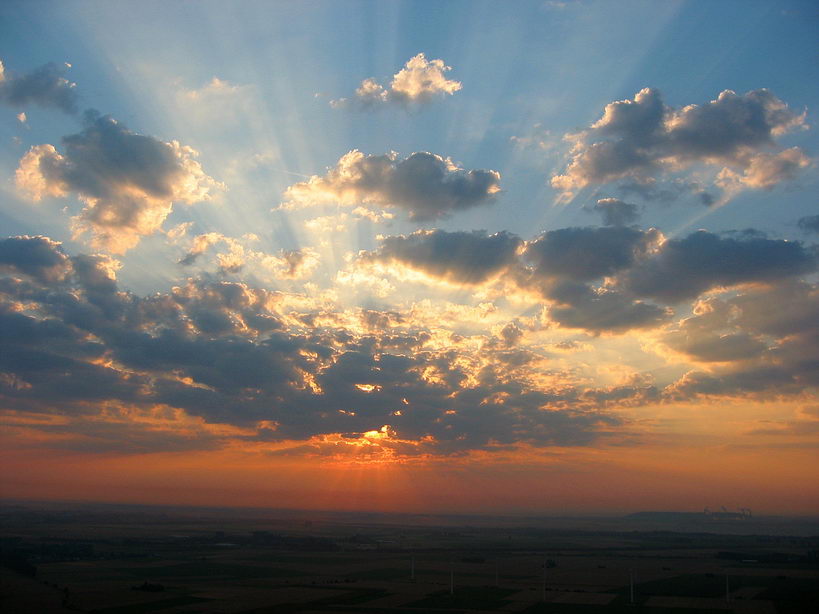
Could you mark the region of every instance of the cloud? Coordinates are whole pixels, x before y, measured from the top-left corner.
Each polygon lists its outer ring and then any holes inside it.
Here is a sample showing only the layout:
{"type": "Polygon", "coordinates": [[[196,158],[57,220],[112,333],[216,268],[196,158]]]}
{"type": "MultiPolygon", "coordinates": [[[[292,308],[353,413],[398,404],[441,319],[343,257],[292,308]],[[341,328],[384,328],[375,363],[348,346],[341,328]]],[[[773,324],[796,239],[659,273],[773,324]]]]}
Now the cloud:
{"type": "Polygon", "coordinates": [[[65,277],[69,270],[69,260],[62,250],[61,244],[43,236],[17,236],[0,240],[0,270],[11,271],[27,275],[41,282],[59,281],[65,277]]]}
{"type": "Polygon", "coordinates": [[[546,232],[534,240],[527,243],[524,257],[534,265],[534,278],[546,280],[555,278],[569,280],[573,282],[595,280],[631,266],[635,260],[646,253],[662,236],[655,230],[642,231],[634,228],[612,226],[601,228],[587,227],[567,228],[546,232]]]}
{"type": "Polygon", "coordinates": [[[567,198],[586,186],[625,179],[646,183],[661,173],[683,170],[695,164],[707,165],[721,170],[724,184],[727,175],[746,187],[770,189],[809,164],[807,156],[798,148],[769,152],[776,144],[775,138],[794,130],[806,128],[805,114],[797,114],[767,89],[758,89],[739,96],[731,90],[722,91],[717,99],[702,105],[690,105],[677,109],[666,107],[658,90],[645,87],[633,99],[613,102],[605,107],[602,118],[585,131],[567,137],[574,145],[571,160],[564,174],[552,176],[551,184],[567,198]]]}
{"type": "Polygon", "coordinates": [[[693,298],[706,291],[716,288],[751,283],[771,283],[786,278],[793,278],[815,270],[816,260],[799,242],[769,239],[752,233],[748,236],[723,237],[701,230],[681,239],[670,239],[664,242],[659,250],[649,258],[644,259],[622,276],[621,285],[640,297],[648,297],[670,304],[693,298]]]}
{"type": "Polygon", "coordinates": [[[663,203],[670,203],[686,196],[693,196],[704,206],[714,205],[717,201],[716,195],[707,191],[699,182],[680,178],[673,178],[662,181],[652,178],[642,178],[638,180],[627,180],[620,183],[617,188],[622,195],[637,195],[647,201],[655,201],[663,203]]]}
{"type": "Polygon", "coordinates": [[[696,362],[705,363],[709,370],[693,370],[666,388],[663,395],[672,400],[690,400],[705,396],[773,397],[790,394],[807,394],[819,384],[819,287],[804,281],[786,279],[768,286],[751,288],[734,296],[719,296],[697,303],[694,314],[664,336],[661,341],[696,362]]]}
{"type": "MultiPolygon", "coordinates": [[[[808,395],[818,383],[819,291],[814,284],[788,277],[700,299],[690,317],[657,332],[658,341],[698,367],[662,390],[641,375],[599,386],[562,365],[563,358],[530,343],[531,318],[511,318],[491,305],[449,305],[450,314],[419,304],[400,309],[347,310],[329,301],[197,276],[168,291],[139,297],[118,287],[118,262],[106,254],[67,255],[59,244],[44,237],[11,237],[0,246],[0,415],[60,418],[61,427],[44,427],[38,433],[59,436],[66,446],[87,451],[115,449],[120,437],[125,451],[182,450],[221,445],[233,440],[261,446],[305,446],[317,455],[375,445],[375,456],[459,455],[474,450],[494,451],[517,446],[583,446],[624,429],[625,421],[614,412],[619,408],[712,396],[808,395]],[[481,332],[468,336],[446,329],[467,320],[485,323],[481,332]],[[128,415],[135,419],[134,442],[129,447],[128,415]]],[[[458,284],[486,284],[528,265],[529,278],[515,274],[515,279],[541,282],[553,323],[592,332],[621,331],[669,322],[667,309],[638,301],[618,284],[622,275],[661,255],[666,246],[653,231],[613,227],[550,232],[536,239],[539,259],[527,260],[524,241],[507,233],[423,231],[385,241],[370,258],[409,267],[458,284]],[[601,263],[591,255],[585,263],[570,266],[554,259],[552,249],[571,236],[582,245],[601,244],[601,263]],[[594,285],[597,274],[610,281],[594,285]]],[[[736,239],[747,244],[762,237],[736,239]]]]}
{"type": "Polygon", "coordinates": [[[276,271],[278,277],[285,279],[297,279],[309,276],[320,265],[320,258],[318,253],[309,247],[295,250],[280,250],[277,255],[268,257],[270,262],[276,271]]]}
{"type": "MultiPolygon", "coordinates": [[[[360,253],[355,264],[359,271],[374,267],[371,272],[404,275],[400,269],[409,269],[430,278],[454,284],[501,288],[503,294],[519,292],[544,299],[548,321],[564,327],[581,329],[596,334],[658,327],[668,322],[672,312],[666,305],[675,305],[710,291],[753,284],[771,284],[800,277],[816,270],[816,258],[799,242],[769,239],[753,230],[722,237],[702,230],[680,239],[667,239],[657,229],[641,230],[632,226],[565,228],[546,232],[528,242],[508,233],[425,231],[382,238],[380,247],[376,251],[360,253]]],[[[729,337],[719,343],[739,347],[741,337],[729,337]]]]}
{"type": "Polygon", "coordinates": [[[56,108],[68,113],[75,113],[77,109],[77,101],[76,84],[67,80],[64,75],[70,64],[59,65],[52,63],[47,64],[29,73],[23,74],[17,74],[6,70],[1,60],[0,62],[0,102],[11,106],[20,107],[34,104],[39,106],[56,108]]]}
{"type": "MultiPolygon", "coordinates": [[[[542,381],[537,354],[507,347],[454,343],[438,346],[429,331],[402,314],[369,312],[358,314],[371,325],[360,329],[316,310],[293,314],[293,303],[284,295],[238,283],[195,278],[169,292],[140,297],[119,289],[115,278],[116,261],[105,255],[69,256],[65,275],[59,279],[36,272],[21,279],[0,278],[0,400],[5,411],[64,418],[73,426],[61,433],[76,435],[83,450],[110,449],[117,437],[128,438],[128,429],[100,426],[124,407],[138,416],[175,416],[158,422],[199,419],[192,433],[212,432],[216,423],[244,430],[235,437],[262,442],[327,438],[351,444],[375,431],[400,443],[400,454],[451,454],[523,443],[539,446],[588,444],[622,421],[562,382],[558,387],[542,381]],[[300,319],[313,325],[287,325],[300,319]]],[[[31,237],[31,250],[51,250],[54,262],[61,259],[59,245],[31,237]]],[[[168,436],[160,448],[191,449],[191,438],[168,436]]],[[[217,445],[213,437],[205,437],[203,445],[217,445]]],[[[135,433],[142,442],[141,419],[135,433]]]]}
{"type": "Polygon", "coordinates": [[[625,226],[631,224],[639,219],[639,208],[635,204],[628,203],[616,198],[605,198],[598,200],[596,204],[587,210],[600,214],[604,225],[609,226],[625,226]]]}
{"type": "Polygon", "coordinates": [[[669,311],[656,305],[637,300],[619,291],[605,287],[595,288],[585,284],[569,282],[560,282],[544,288],[544,295],[554,302],[548,310],[549,319],[563,327],[586,330],[592,333],[621,333],[634,329],[654,328],[666,322],[670,315],[669,311]]]}
{"type": "Polygon", "coordinates": [[[550,302],[548,316],[551,321],[563,327],[581,329],[594,333],[621,333],[631,329],[652,328],[662,324],[669,315],[666,309],[634,298],[614,287],[594,284],[600,280],[628,270],[655,248],[663,235],[654,229],[646,231],[623,226],[566,228],[546,232],[527,244],[523,256],[524,260],[531,265],[520,282],[522,286],[534,289],[550,302]]]}
{"type": "Polygon", "coordinates": [[[765,189],[771,189],[781,182],[793,179],[800,170],[811,165],[811,161],[797,146],[774,154],[764,152],[750,156],[746,159],[742,174],[737,173],[728,168],[722,169],[717,178],[717,184],[727,192],[735,192],[742,188],[765,189]]]}
{"type": "Polygon", "coordinates": [[[404,159],[399,159],[396,153],[381,155],[366,155],[355,149],[341,157],[338,163],[323,177],[313,176],[307,181],[291,185],[285,192],[286,206],[292,207],[331,203],[354,205],[366,203],[403,209],[411,220],[426,221],[445,217],[458,211],[493,202],[495,196],[500,190],[500,173],[492,170],[464,170],[459,168],[448,158],[425,152],[417,152],[404,159]]]}
{"type": "Polygon", "coordinates": [[[279,279],[297,279],[310,276],[320,263],[319,254],[311,248],[305,248],[294,250],[281,250],[276,254],[271,254],[249,248],[246,243],[258,239],[253,235],[243,237],[243,241],[214,232],[195,235],[185,256],[179,260],[179,265],[190,266],[197,262],[208,249],[217,244],[223,244],[228,248],[227,252],[216,253],[215,258],[221,273],[236,273],[251,264],[271,272],[279,279]]]}
{"type": "Polygon", "coordinates": [[[52,145],[36,145],[22,158],[16,173],[16,186],[36,202],[46,196],[65,197],[74,192],[85,206],[76,220],[77,230],[90,230],[93,236],[92,245],[117,253],[122,253],[135,246],[142,236],[157,233],[171,211],[174,202],[189,204],[209,199],[212,191],[223,186],[205,174],[195,158],[198,152],[175,141],[167,142],[132,132],[112,118],[89,110],[85,116],[85,127],[80,133],[63,137],[63,155],[52,145]]]}
{"type": "MultiPolygon", "coordinates": [[[[235,130],[240,126],[251,130],[263,112],[261,101],[257,91],[252,85],[243,85],[232,83],[214,76],[210,81],[197,88],[189,88],[175,82],[174,102],[186,121],[198,123],[198,129],[222,131],[226,129],[235,130]]],[[[242,163],[257,167],[265,162],[263,154],[257,154],[250,158],[244,155],[242,163]]]]}
{"type": "Polygon", "coordinates": [[[398,264],[448,282],[459,284],[479,284],[497,276],[513,265],[516,259],[516,253],[522,244],[521,239],[506,232],[487,235],[485,231],[461,232],[448,232],[440,230],[428,231],[421,230],[409,235],[388,236],[382,239],[380,248],[374,252],[359,255],[359,263],[398,264]]]}
{"type": "Polygon", "coordinates": [[[423,53],[419,53],[408,61],[404,67],[394,76],[390,85],[386,88],[372,78],[365,79],[356,91],[354,100],[344,98],[330,102],[331,106],[341,108],[353,105],[360,109],[371,109],[386,105],[399,105],[405,107],[428,103],[438,98],[453,94],[462,88],[462,83],[447,79],[445,73],[452,69],[439,59],[427,60],[423,53]]]}
{"type": "Polygon", "coordinates": [[[804,232],[815,233],[819,233],[819,214],[814,216],[809,216],[803,217],[798,220],[797,224],[804,232]]]}
{"type": "Polygon", "coordinates": [[[195,263],[198,258],[211,246],[219,242],[228,239],[220,233],[215,232],[211,232],[195,236],[193,240],[190,248],[183,258],[179,260],[179,264],[185,266],[189,266],[195,263]]]}
{"type": "Polygon", "coordinates": [[[541,297],[550,304],[548,312],[551,321],[565,327],[583,329],[594,333],[607,332],[619,333],[630,329],[656,327],[668,319],[667,309],[638,300],[614,288],[598,287],[586,284],[630,268],[658,242],[661,236],[656,230],[643,231],[624,227],[603,228],[569,228],[546,232],[529,243],[506,232],[488,235],[483,231],[463,232],[419,231],[407,236],[384,237],[378,251],[361,253],[356,261],[359,266],[398,265],[435,279],[458,285],[477,285],[506,284],[504,292],[523,291],[541,297]]]}

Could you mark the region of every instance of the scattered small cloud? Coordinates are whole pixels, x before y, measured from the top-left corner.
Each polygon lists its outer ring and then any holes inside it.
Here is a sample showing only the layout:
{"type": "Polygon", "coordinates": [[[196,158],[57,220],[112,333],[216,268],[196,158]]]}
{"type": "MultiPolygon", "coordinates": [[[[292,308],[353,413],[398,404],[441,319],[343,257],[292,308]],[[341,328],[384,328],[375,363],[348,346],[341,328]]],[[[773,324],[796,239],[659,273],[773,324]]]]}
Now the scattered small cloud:
{"type": "Polygon", "coordinates": [[[436,99],[453,94],[462,88],[462,84],[458,81],[447,79],[445,73],[452,69],[439,59],[427,60],[423,53],[419,53],[408,61],[402,69],[394,75],[390,85],[385,87],[372,78],[365,79],[355,92],[355,97],[351,99],[344,98],[331,101],[330,105],[336,108],[355,108],[367,110],[387,105],[398,105],[406,108],[429,103],[436,99]]]}
{"type": "Polygon", "coordinates": [[[609,226],[624,226],[629,225],[637,221],[640,215],[638,206],[634,204],[628,203],[616,198],[604,198],[598,200],[596,204],[586,209],[587,211],[599,214],[604,225],[609,226]]]}
{"type": "MultiPolygon", "coordinates": [[[[20,74],[7,70],[0,60],[0,103],[16,107],[28,106],[32,104],[47,108],[55,108],[72,114],[77,112],[78,98],[76,91],[76,84],[63,77],[71,65],[66,63],[61,65],[50,63],[24,74],[20,74]]],[[[18,120],[25,123],[25,114],[21,113],[23,120],[18,114],[18,120]]]]}

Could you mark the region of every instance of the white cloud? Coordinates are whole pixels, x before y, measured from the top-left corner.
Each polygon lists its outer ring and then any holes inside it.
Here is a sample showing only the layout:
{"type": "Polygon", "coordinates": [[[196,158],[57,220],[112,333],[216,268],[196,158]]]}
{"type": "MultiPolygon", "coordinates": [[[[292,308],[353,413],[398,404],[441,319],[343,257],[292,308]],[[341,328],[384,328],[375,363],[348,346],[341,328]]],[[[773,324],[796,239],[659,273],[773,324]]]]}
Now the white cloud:
{"type": "Polygon", "coordinates": [[[452,69],[440,59],[427,60],[423,53],[419,53],[408,61],[404,67],[394,75],[389,87],[384,87],[372,78],[365,79],[357,89],[353,100],[344,98],[330,102],[331,106],[339,108],[355,104],[360,108],[372,108],[387,104],[409,105],[427,103],[444,96],[453,94],[462,88],[462,84],[458,81],[447,79],[445,73],[452,69]]]}

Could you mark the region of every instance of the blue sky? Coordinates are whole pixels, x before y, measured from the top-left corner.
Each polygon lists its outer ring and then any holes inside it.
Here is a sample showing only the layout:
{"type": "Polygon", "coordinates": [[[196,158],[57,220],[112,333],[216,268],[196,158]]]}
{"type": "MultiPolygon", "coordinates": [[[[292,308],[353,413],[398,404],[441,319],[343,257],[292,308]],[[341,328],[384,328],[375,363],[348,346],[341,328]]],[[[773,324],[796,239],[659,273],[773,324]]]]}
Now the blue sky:
{"type": "MultiPolygon", "coordinates": [[[[760,455],[786,443],[803,452],[816,445],[815,324],[819,182],[816,140],[818,13],[813,2],[91,2],[5,2],[0,9],[0,143],[4,274],[81,301],[99,320],[83,323],[32,291],[5,296],[7,312],[27,317],[25,327],[58,323],[97,348],[76,364],[76,395],[57,400],[13,362],[0,371],[10,390],[4,406],[26,451],[36,444],[85,453],[232,450],[241,443],[261,454],[288,449],[308,467],[312,458],[349,458],[365,439],[389,461],[487,453],[508,463],[563,448],[615,455],[612,447],[678,445],[681,457],[718,444],[705,434],[739,433],[729,444],[760,455]],[[290,373],[277,384],[233,387],[217,362],[201,366],[129,354],[121,344],[131,333],[157,344],[169,330],[202,348],[240,342],[290,373]],[[387,406],[411,388],[424,402],[416,420],[370,400],[392,386],[387,406]],[[413,362],[374,389],[345,390],[344,377],[368,387],[382,357],[413,362]],[[81,393],[91,365],[120,383],[99,394],[81,393]],[[66,421],[58,445],[37,431],[41,413],[66,421]],[[30,90],[28,77],[51,62],[51,90],[30,90]],[[415,58],[427,86],[396,86],[415,58]],[[121,387],[138,376],[154,391],[146,397],[121,387]],[[721,403],[744,408],[740,418],[729,408],[706,419],[698,412],[721,403]],[[177,434],[155,448],[148,442],[152,429],[177,434]],[[200,420],[201,450],[190,444],[190,420],[200,420]],[[378,90],[369,98],[355,92],[369,78],[378,90]],[[163,315],[146,316],[149,305],[174,305],[163,315]],[[168,372],[179,390],[158,390],[168,372]],[[159,408],[176,410],[175,419],[156,417],[159,408]],[[345,171],[373,173],[347,181],[345,171]],[[190,399],[207,389],[214,399],[190,399]],[[122,419],[109,424],[113,405],[122,419]],[[779,321],[762,306],[779,308],[779,321]]],[[[83,352],[70,346],[32,357],[33,365],[83,352]]],[[[791,509],[814,504],[792,492],[791,509]]]]}

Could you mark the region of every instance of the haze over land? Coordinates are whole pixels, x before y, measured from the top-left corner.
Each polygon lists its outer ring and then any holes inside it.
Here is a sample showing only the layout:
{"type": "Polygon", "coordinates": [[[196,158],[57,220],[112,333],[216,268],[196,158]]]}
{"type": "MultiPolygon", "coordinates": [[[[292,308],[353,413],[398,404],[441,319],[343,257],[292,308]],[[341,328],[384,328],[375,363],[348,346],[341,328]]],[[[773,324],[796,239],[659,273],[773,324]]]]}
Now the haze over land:
{"type": "Polygon", "coordinates": [[[0,488],[3,498],[420,514],[468,514],[528,517],[751,508],[755,515],[816,516],[819,511],[819,175],[817,171],[817,13],[813,2],[287,2],[11,2],[0,5],[0,488]]]}

